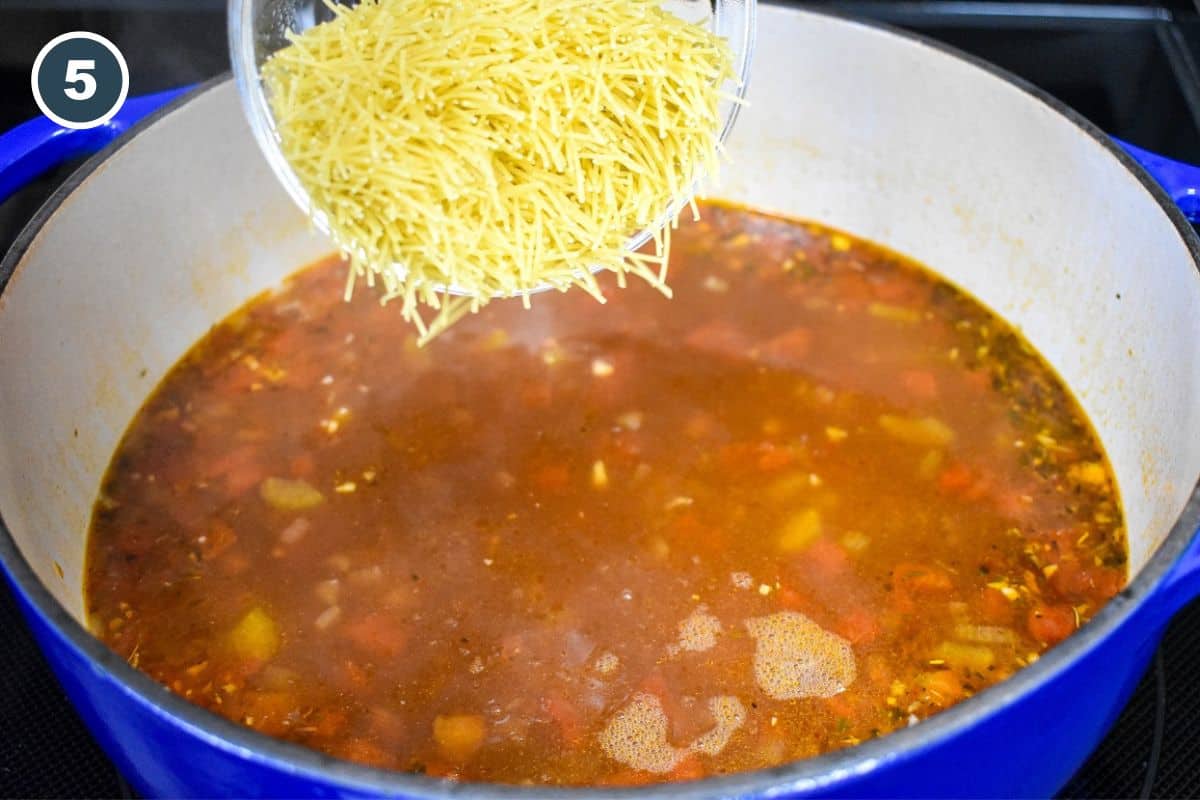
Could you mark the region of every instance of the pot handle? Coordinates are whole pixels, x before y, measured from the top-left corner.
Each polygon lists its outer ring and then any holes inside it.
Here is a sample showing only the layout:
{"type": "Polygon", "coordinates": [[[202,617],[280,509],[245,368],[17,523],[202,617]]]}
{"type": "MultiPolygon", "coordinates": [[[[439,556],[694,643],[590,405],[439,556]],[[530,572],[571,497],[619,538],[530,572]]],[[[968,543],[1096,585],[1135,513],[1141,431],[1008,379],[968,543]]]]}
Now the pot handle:
{"type": "Polygon", "coordinates": [[[90,129],[71,129],[60,126],[43,116],[28,121],[0,135],[0,203],[37,177],[71,159],[98,152],[144,117],[190,90],[190,86],[128,99],[118,113],[106,123],[90,129]]]}
{"type": "Polygon", "coordinates": [[[1146,150],[1114,137],[1114,141],[1139,163],[1168,193],[1191,223],[1200,223],[1200,167],[1184,164],[1146,150]]]}

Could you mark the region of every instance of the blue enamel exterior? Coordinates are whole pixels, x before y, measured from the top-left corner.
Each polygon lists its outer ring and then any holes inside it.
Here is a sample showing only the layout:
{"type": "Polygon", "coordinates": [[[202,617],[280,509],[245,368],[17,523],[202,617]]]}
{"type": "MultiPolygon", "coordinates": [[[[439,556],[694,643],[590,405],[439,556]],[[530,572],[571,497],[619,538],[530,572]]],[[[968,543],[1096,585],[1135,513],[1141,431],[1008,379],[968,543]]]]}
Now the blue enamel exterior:
{"type": "Polygon", "coordinates": [[[1192,223],[1200,223],[1200,167],[1190,165],[1175,161],[1120,140],[1116,140],[1164,189],[1192,223]]]}
{"type": "MultiPolygon", "coordinates": [[[[503,799],[568,795],[581,798],[634,795],[640,798],[909,797],[1045,797],[1053,794],[1091,752],[1117,716],[1143,672],[1169,618],[1200,590],[1200,492],[1194,494],[1178,523],[1137,579],[1089,624],[1033,666],[971,700],[904,731],[840,752],[766,771],[720,779],[634,790],[553,792],[521,788],[450,784],[350,765],[293,745],[272,740],[194,707],[135,670],[85,632],[49,594],[21,556],[9,532],[0,523],[0,564],[50,665],[89,728],[132,786],[146,797],[363,797],[380,795],[417,798],[477,797],[503,799]]],[[[44,126],[25,127],[0,138],[0,189],[14,187],[56,163],[108,141],[76,137],[59,142],[44,126]]],[[[36,228],[54,214],[52,200],[0,267],[1,290],[36,228]]],[[[1170,211],[1190,245],[1200,265],[1200,246],[1177,212],[1170,211]]],[[[1180,173],[1151,161],[1145,165],[1162,178],[1180,173]]],[[[150,111],[130,100],[129,113],[150,111]]]]}
{"type": "MultiPolygon", "coordinates": [[[[1116,718],[1145,669],[1165,625],[1179,604],[1200,589],[1195,566],[1200,560],[1200,538],[1194,537],[1187,551],[1141,604],[1122,595],[1113,602],[1133,609],[1118,626],[1091,641],[1051,678],[1011,692],[1013,680],[987,692],[1011,694],[947,736],[910,737],[937,720],[877,741],[872,759],[833,758],[828,775],[791,777],[785,767],[757,786],[737,785],[746,781],[713,782],[707,789],[724,797],[1044,797],[1052,795],[1084,760],[1116,718]]],[[[362,797],[380,794],[409,797],[463,795],[505,798],[540,794],[484,787],[461,786],[387,776],[306,753],[308,766],[288,758],[296,749],[240,729],[238,738],[262,742],[257,749],[201,729],[189,719],[210,716],[195,708],[178,714],[182,701],[155,684],[149,700],[120,673],[125,664],[114,654],[89,652],[75,641],[65,614],[53,620],[27,592],[27,583],[5,570],[34,635],[65,690],[91,731],[131,784],[146,797],[362,797]]],[[[702,784],[663,787],[638,793],[664,797],[699,797],[702,784]]],[[[213,719],[218,729],[235,726],[213,719]]],[[[963,705],[943,716],[970,709],[963,705]]]]}
{"type": "Polygon", "coordinates": [[[125,132],[142,118],[187,92],[189,87],[129,99],[112,119],[97,127],[84,130],[63,128],[42,115],[0,135],[0,203],[31,181],[53,168],[72,159],[96,153],[125,132]]]}

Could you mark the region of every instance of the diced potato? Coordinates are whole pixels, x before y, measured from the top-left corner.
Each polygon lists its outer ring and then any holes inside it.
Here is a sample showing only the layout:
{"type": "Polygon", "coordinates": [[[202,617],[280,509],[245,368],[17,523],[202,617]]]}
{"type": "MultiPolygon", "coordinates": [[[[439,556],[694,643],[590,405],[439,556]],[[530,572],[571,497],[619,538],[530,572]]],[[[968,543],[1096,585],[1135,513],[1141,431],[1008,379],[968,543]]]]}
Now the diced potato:
{"type": "Polygon", "coordinates": [[[593,462],[591,473],[591,481],[594,488],[599,489],[607,488],[609,481],[607,470],[605,464],[602,460],[597,460],[593,462]]]}
{"type": "Polygon", "coordinates": [[[1096,486],[1103,485],[1107,480],[1107,473],[1102,464],[1095,462],[1081,462],[1071,466],[1068,470],[1068,476],[1073,480],[1078,483],[1096,486]]]}
{"type": "Polygon", "coordinates": [[[942,450],[936,449],[931,449],[925,453],[918,465],[917,473],[919,478],[926,481],[933,480],[940,472],[942,464],[944,459],[942,450]]]}
{"type": "Polygon", "coordinates": [[[810,489],[812,485],[809,471],[804,471],[787,474],[771,482],[765,490],[766,498],[777,502],[786,500],[805,490],[810,489]]]}
{"type": "Polygon", "coordinates": [[[953,667],[966,669],[976,672],[982,672],[995,663],[995,655],[991,649],[980,645],[946,641],[939,645],[934,652],[934,658],[942,660],[953,667]]]}
{"type": "Polygon", "coordinates": [[[844,440],[848,437],[848,432],[842,428],[834,426],[826,426],[825,431],[826,437],[832,442],[839,442],[844,440]]]}
{"type": "Polygon", "coordinates": [[[808,548],[821,534],[822,527],[820,513],[815,509],[809,508],[792,515],[784,525],[779,541],[779,547],[783,552],[792,553],[799,552],[808,548]]]}
{"type": "Polygon", "coordinates": [[[914,309],[876,302],[872,302],[868,307],[868,312],[873,316],[886,320],[911,324],[920,321],[921,317],[920,312],[914,309]]]}
{"type": "Polygon", "coordinates": [[[847,532],[841,537],[840,542],[845,549],[851,553],[858,554],[864,551],[868,546],[870,542],[869,538],[863,532],[851,530],[847,532]]]}
{"type": "Polygon", "coordinates": [[[260,484],[259,490],[261,498],[275,509],[286,511],[300,511],[312,508],[321,504],[324,500],[322,493],[305,481],[273,477],[269,477],[260,484]]]}
{"type": "Polygon", "coordinates": [[[235,652],[241,657],[249,660],[266,661],[275,655],[280,645],[280,636],[276,622],[263,608],[256,606],[244,615],[230,633],[229,642],[235,652]]]}
{"type": "Polygon", "coordinates": [[[967,624],[960,624],[955,626],[955,636],[965,641],[984,644],[1013,645],[1017,643],[1016,632],[1009,628],[998,626],[990,626],[967,624]]]}
{"type": "Polygon", "coordinates": [[[480,341],[480,349],[486,352],[492,352],[501,350],[507,347],[510,343],[510,339],[507,331],[502,328],[495,328],[480,341]]]}
{"type": "Polygon", "coordinates": [[[439,748],[446,757],[458,762],[466,761],[477,751],[482,744],[485,732],[485,722],[481,715],[461,715],[440,715],[435,718],[433,726],[433,737],[439,748]]]}
{"type": "Polygon", "coordinates": [[[947,705],[961,699],[964,693],[962,683],[954,672],[947,670],[938,670],[917,674],[916,683],[930,695],[930,699],[942,705],[947,705]]]}
{"type": "Polygon", "coordinates": [[[878,421],[881,428],[894,437],[907,443],[927,447],[943,447],[952,443],[955,437],[954,431],[943,422],[933,417],[913,418],[885,414],[880,416],[878,421]]]}

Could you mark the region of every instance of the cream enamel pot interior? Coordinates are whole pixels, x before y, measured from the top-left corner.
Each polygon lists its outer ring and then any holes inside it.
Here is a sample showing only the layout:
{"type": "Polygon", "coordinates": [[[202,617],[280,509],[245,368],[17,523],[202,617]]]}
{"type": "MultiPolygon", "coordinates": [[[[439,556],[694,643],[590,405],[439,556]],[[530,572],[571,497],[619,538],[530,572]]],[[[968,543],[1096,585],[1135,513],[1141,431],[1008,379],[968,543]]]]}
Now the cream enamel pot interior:
{"type": "MultiPolygon", "coordinates": [[[[910,729],[844,751],[763,772],[632,792],[663,797],[821,795],[1047,795],[1066,779],[1114,719],[1171,614],[1200,588],[1200,550],[1192,542],[1200,515],[1200,244],[1176,208],[1132,161],[1089,125],[1000,73],[920,40],[840,18],[761,5],[750,101],[730,141],[732,163],[714,194],[794,216],[816,219],[908,254],[954,281],[1020,327],[1073,388],[1097,428],[1114,464],[1127,512],[1134,581],[1092,623],[1018,676],[910,729]]],[[[223,80],[194,91],[85,166],[40,212],[3,262],[0,317],[0,559],[46,656],[88,724],[135,788],[147,795],[370,795],[514,797],[604,794],[598,791],[551,792],[447,784],[350,765],[259,735],[194,708],[127,666],[84,632],[80,583],[89,510],[113,449],[146,394],[195,340],[251,296],[328,251],[274,180],[246,127],[232,83],[223,80]]]]}

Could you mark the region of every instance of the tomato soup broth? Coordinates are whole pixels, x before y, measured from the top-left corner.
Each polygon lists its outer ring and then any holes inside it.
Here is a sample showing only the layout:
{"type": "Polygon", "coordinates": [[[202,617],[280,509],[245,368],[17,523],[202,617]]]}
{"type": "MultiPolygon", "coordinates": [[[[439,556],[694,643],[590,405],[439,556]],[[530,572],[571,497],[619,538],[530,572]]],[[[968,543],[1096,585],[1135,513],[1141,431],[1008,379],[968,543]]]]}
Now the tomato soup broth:
{"type": "Polygon", "coordinates": [[[915,723],[1009,676],[1084,624],[1126,580],[1126,544],[1115,484],[1098,439],[1060,379],[1012,328],[951,285],[892,252],[826,228],[719,205],[705,205],[701,221],[681,224],[671,251],[673,300],[642,284],[611,292],[604,306],[578,291],[490,305],[425,347],[367,292],[343,303],[344,263],[335,259],[312,266],[214,328],[168,375],[131,424],[104,482],[91,527],[85,597],[94,630],[114,651],[194,703],[265,733],[370,765],[468,780],[562,785],[658,783],[759,768],[848,746],[915,723]]]}

